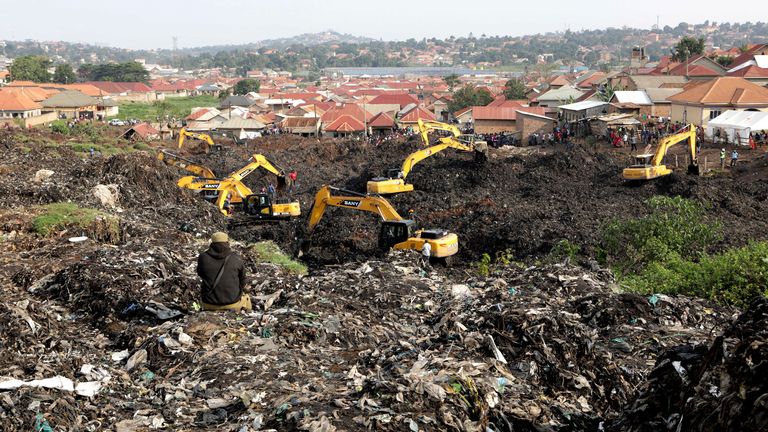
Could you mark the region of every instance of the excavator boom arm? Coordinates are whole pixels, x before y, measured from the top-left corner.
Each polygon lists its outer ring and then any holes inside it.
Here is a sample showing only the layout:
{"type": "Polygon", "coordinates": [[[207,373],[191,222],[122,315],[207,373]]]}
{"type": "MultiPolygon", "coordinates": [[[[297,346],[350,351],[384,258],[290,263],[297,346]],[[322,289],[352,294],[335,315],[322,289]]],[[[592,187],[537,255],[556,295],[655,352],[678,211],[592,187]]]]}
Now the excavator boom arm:
{"type": "Polygon", "coordinates": [[[215,178],[216,176],[212,170],[204,166],[195,163],[189,160],[174,154],[161,150],[158,154],[157,158],[162,161],[171,166],[175,166],[185,170],[194,174],[198,177],[207,178],[215,178]]]}
{"type": "Polygon", "coordinates": [[[186,138],[191,138],[201,140],[205,142],[210,146],[214,146],[215,144],[213,140],[210,135],[205,134],[201,133],[190,132],[185,129],[187,128],[183,128],[179,130],[179,135],[178,148],[182,148],[186,138]]]}
{"type": "Polygon", "coordinates": [[[440,143],[425,149],[419,150],[409,155],[404,161],[401,168],[402,177],[406,178],[415,165],[423,160],[448,148],[454,148],[463,151],[472,151],[471,148],[451,138],[441,138],[440,143]]]}
{"type": "Polygon", "coordinates": [[[457,140],[461,135],[461,131],[455,126],[450,124],[438,122],[425,121],[418,119],[417,123],[423,141],[425,145],[429,146],[430,144],[428,133],[432,130],[438,130],[450,132],[457,140]]]}
{"type": "Polygon", "coordinates": [[[652,165],[655,166],[661,165],[664,157],[670,148],[676,144],[687,140],[689,143],[689,150],[692,162],[696,160],[696,131],[694,125],[689,125],[686,131],[664,138],[661,142],[652,160],[652,165]]]}
{"type": "Polygon", "coordinates": [[[402,218],[389,202],[383,198],[378,196],[359,195],[341,196],[333,196],[331,192],[340,190],[326,185],[321,188],[316,194],[315,200],[310,213],[307,231],[308,236],[312,233],[322,218],[328,206],[345,208],[349,209],[369,212],[377,214],[385,221],[396,220],[402,220],[402,218]]]}

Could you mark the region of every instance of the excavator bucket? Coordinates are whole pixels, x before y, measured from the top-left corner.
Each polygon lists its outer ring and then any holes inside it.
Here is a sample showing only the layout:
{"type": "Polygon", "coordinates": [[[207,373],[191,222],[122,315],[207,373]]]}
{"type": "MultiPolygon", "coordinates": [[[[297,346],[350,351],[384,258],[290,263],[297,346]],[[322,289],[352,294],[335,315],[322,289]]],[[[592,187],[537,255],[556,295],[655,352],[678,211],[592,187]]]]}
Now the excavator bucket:
{"type": "Polygon", "coordinates": [[[690,175],[699,175],[701,174],[699,165],[695,164],[689,164],[688,166],[687,173],[690,175]]]}

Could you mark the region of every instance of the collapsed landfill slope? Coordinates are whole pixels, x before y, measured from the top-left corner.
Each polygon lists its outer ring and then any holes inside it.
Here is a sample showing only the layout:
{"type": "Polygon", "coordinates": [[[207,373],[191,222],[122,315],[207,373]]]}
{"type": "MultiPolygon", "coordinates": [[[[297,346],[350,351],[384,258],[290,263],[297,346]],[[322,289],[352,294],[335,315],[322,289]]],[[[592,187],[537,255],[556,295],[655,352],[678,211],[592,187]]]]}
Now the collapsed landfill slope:
{"type": "MultiPolygon", "coordinates": [[[[230,231],[247,266],[256,312],[243,315],[197,312],[193,306],[199,292],[194,259],[206,246],[209,234],[226,226],[224,218],[210,205],[174,185],[179,174],[145,153],[89,158],[65,149],[32,145],[28,152],[10,140],[1,147],[2,229],[0,318],[6,330],[0,338],[0,417],[4,430],[128,431],[154,429],[229,431],[273,429],[316,431],[351,430],[580,431],[622,421],[625,409],[668,350],[679,346],[708,347],[738,313],[695,298],[620,294],[611,273],[596,266],[589,270],[565,264],[527,267],[511,265],[480,278],[466,266],[447,272],[439,269],[425,274],[413,253],[373,254],[358,246],[375,237],[376,220],[343,213],[318,233],[319,261],[336,261],[342,264],[314,267],[303,277],[262,261],[244,244],[271,232],[278,244],[291,245],[290,234],[303,223],[235,227],[230,231]],[[41,205],[62,200],[97,209],[119,220],[119,236],[103,237],[70,229],[39,237],[32,232],[32,220],[41,205]],[[330,227],[344,227],[351,234],[342,248],[330,227]],[[90,238],[73,242],[68,238],[83,234],[90,238]]],[[[529,195],[543,205],[565,202],[567,196],[553,198],[556,165],[568,181],[575,181],[582,160],[600,155],[558,154],[493,159],[476,174],[474,165],[452,162],[452,156],[427,161],[423,168],[445,174],[450,188],[465,185],[473,195],[502,188],[487,186],[495,171],[507,166],[501,177],[511,182],[531,182],[525,192],[504,189],[502,197],[529,195]]],[[[332,164],[285,166],[300,169],[302,206],[308,211],[315,188],[325,174],[344,187],[359,185],[380,162],[371,162],[374,149],[352,141],[330,141],[329,149],[315,145],[313,140],[276,139],[270,144],[282,160],[333,160],[332,164]],[[360,175],[344,180],[346,166],[360,175]]],[[[676,180],[636,189],[643,197],[665,188],[723,197],[710,189],[712,183],[676,180]]],[[[449,192],[450,206],[425,194],[417,218],[472,202],[463,192],[449,192]]],[[[742,333],[726,331],[726,339],[761,340],[765,320],[742,326],[742,333]]],[[[713,207],[714,216],[740,210],[743,219],[763,208],[755,201],[713,207]]],[[[759,359],[760,345],[741,345],[742,362],[759,359]]],[[[487,231],[476,228],[460,233],[466,245],[487,231]]],[[[589,164],[595,180],[614,165],[589,164]]],[[[438,216],[470,225],[473,215],[438,216]]],[[[629,197],[631,193],[616,183],[614,195],[629,197]]],[[[412,143],[383,145],[407,152],[412,143]]],[[[229,159],[236,149],[208,157],[229,159]]],[[[517,219],[496,211],[503,224],[517,219]]],[[[436,179],[433,193],[438,194],[445,183],[436,179]]],[[[573,229],[586,232],[590,220],[573,229]]],[[[735,229],[733,242],[746,241],[735,229]]],[[[590,193],[609,196],[608,188],[590,193]]],[[[559,219],[552,227],[570,223],[559,219]]],[[[694,400],[709,401],[705,393],[694,400]]],[[[401,201],[417,194],[395,197],[401,201]]]]}
{"type": "Polygon", "coordinates": [[[646,383],[637,397],[610,429],[625,432],[697,430],[706,432],[747,431],[768,431],[768,332],[768,299],[762,298],[757,300],[709,346],[695,345],[683,345],[666,352],[659,358],[646,383]]]}
{"type": "MultiPolygon", "coordinates": [[[[577,146],[572,152],[560,147],[532,151],[524,155],[491,148],[491,158],[484,164],[475,163],[473,154],[447,150],[417,164],[407,180],[415,185],[415,191],[394,196],[390,200],[403,217],[415,217],[422,227],[446,229],[459,234],[460,246],[459,258],[465,262],[477,261],[482,254],[509,250],[519,259],[544,256],[562,239],[580,246],[585,256],[592,256],[599,243],[601,226],[614,218],[642,217],[648,210],[643,202],[655,195],[680,196],[701,201],[708,205],[707,218],[723,223],[723,239],[714,250],[743,245],[768,230],[768,180],[755,176],[738,176],[734,178],[699,177],[677,174],[641,184],[626,184],[621,177],[621,171],[628,163],[627,155],[595,152],[577,146]]],[[[368,180],[400,165],[409,153],[419,148],[417,137],[387,142],[378,146],[354,140],[303,140],[288,136],[283,142],[274,138],[249,149],[229,149],[219,154],[212,153],[202,159],[230,171],[242,166],[248,152],[262,152],[284,166],[299,170],[299,190],[293,196],[301,201],[302,211],[308,213],[317,189],[325,183],[363,193],[368,180]]],[[[375,254],[378,219],[376,215],[329,209],[329,217],[324,218],[313,237],[313,247],[308,260],[323,264],[360,260],[375,254]]],[[[296,249],[295,239],[302,237],[303,219],[290,224],[254,227],[251,223],[233,228],[241,238],[256,239],[263,238],[276,239],[287,251],[296,249]]],[[[246,181],[257,190],[274,180],[274,176],[255,174],[246,181]]]]}

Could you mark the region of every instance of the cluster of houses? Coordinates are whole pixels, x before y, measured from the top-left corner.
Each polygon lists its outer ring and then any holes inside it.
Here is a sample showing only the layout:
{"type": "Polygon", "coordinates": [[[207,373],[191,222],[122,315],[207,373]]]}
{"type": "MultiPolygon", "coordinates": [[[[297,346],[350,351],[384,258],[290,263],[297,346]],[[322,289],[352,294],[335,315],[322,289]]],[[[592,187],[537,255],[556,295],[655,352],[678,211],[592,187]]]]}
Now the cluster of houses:
{"type": "Polygon", "coordinates": [[[287,73],[251,71],[247,75],[261,82],[261,90],[244,95],[231,95],[231,89],[241,78],[202,79],[162,77],[143,83],[92,82],[64,85],[13,81],[0,88],[0,122],[20,121],[27,125],[41,124],[56,118],[83,118],[104,119],[118,114],[117,106],[121,101],[150,102],[176,97],[230,94],[215,105],[195,108],[185,119],[173,119],[193,131],[222,131],[240,138],[251,138],[274,131],[305,136],[324,136],[377,135],[411,127],[419,120],[453,122],[482,134],[511,134],[524,141],[533,133],[550,133],[554,127],[569,124],[583,134],[618,126],[632,127],[651,121],[690,123],[707,128],[710,122],[721,131],[731,135],[757,125],[768,115],[768,45],[754,45],[743,51],[733,51],[733,60],[726,68],[707,55],[694,56],[680,63],[666,57],[655,63],[648,62],[641,51],[634,50],[630,66],[618,72],[582,71],[546,77],[532,75],[526,78],[525,98],[508,101],[503,94],[506,78],[495,74],[461,77],[459,85],[451,87],[440,77],[324,77],[309,86],[287,73]],[[454,89],[466,84],[486,90],[494,98],[487,106],[469,106],[456,112],[450,112],[454,89]],[[757,114],[734,116],[733,111],[753,112],[757,114]]]}

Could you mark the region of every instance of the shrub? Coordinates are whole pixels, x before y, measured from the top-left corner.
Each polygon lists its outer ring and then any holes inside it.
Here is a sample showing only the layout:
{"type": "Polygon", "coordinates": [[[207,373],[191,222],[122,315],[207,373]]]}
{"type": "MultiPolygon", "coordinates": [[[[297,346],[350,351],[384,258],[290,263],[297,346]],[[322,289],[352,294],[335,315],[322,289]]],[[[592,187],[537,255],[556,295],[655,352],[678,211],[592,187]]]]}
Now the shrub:
{"type": "Polygon", "coordinates": [[[75,135],[84,136],[96,140],[100,139],[102,136],[101,129],[93,124],[89,122],[79,122],[71,129],[71,133],[75,135]]]}
{"type": "Polygon", "coordinates": [[[600,248],[604,251],[607,264],[612,264],[619,274],[642,271],[650,263],[662,263],[677,256],[686,259],[695,259],[703,255],[709,246],[721,238],[721,227],[719,222],[711,222],[705,219],[706,205],[679,197],[656,196],[648,200],[647,204],[651,211],[646,217],[627,220],[613,220],[603,227],[600,248]]]}
{"type": "Polygon", "coordinates": [[[547,260],[552,262],[565,260],[569,261],[574,259],[582,248],[578,245],[573,243],[566,239],[562,239],[550,250],[547,260]]]}
{"type": "Polygon", "coordinates": [[[51,128],[52,132],[53,132],[65,135],[69,134],[70,131],[65,120],[56,120],[51,123],[51,128]]]}
{"type": "Polygon", "coordinates": [[[303,264],[292,259],[281,250],[278,245],[271,241],[263,241],[258,243],[254,244],[249,247],[257,256],[262,262],[266,262],[278,265],[290,272],[299,275],[307,274],[307,267],[303,264]]]}
{"type": "Polygon", "coordinates": [[[666,262],[651,263],[640,274],[627,276],[623,281],[630,290],[643,293],[681,294],[706,298],[724,304],[745,307],[758,296],[768,296],[768,242],[756,242],[742,248],[732,249],[717,255],[705,255],[697,262],[684,259],[676,254],[670,255],[666,262]]]}
{"type": "Polygon", "coordinates": [[[480,276],[488,276],[499,268],[507,267],[513,265],[523,268],[526,266],[525,265],[515,260],[514,254],[511,250],[497,251],[493,257],[488,253],[482,253],[480,261],[473,263],[473,265],[480,276]]]}

